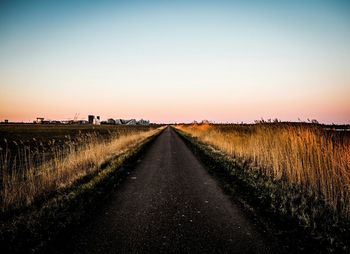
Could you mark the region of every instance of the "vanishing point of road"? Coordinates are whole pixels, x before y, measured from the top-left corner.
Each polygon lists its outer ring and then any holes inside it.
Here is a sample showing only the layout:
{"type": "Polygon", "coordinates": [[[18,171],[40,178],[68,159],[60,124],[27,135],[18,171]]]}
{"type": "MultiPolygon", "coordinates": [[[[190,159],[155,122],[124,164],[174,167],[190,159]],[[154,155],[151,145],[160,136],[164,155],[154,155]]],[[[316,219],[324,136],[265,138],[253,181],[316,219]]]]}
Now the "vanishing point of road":
{"type": "Polygon", "coordinates": [[[70,239],[54,247],[54,253],[200,253],[275,253],[276,249],[241,210],[223,191],[217,182],[207,171],[172,128],[168,127],[156,139],[151,145],[133,171],[102,207],[97,207],[96,215],[87,222],[74,234],[66,237],[70,239]]]}

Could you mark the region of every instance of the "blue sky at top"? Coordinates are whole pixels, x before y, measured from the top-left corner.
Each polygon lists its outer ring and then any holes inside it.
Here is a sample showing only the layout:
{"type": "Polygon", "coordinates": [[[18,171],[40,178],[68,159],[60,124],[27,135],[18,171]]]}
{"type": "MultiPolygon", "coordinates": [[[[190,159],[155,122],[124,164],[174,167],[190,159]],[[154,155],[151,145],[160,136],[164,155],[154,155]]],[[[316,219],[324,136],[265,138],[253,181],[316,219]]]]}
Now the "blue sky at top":
{"type": "Polygon", "coordinates": [[[316,118],[328,122],[347,122],[350,109],[345,94],[350,92],[350,1],[1,1],[0,8],[0,86],[3,93],[0,117],[28,120],[40,113],[52,117],[62,117],[78,112],[85,114],[95,110],[107,116],[146,117],[159,121],[189,121],[195,119],[207,118],[218,121],[250,121],[262,117],[276,117],[286,120],[295,120],[299,118],[316,118]],[[24,104],[30,106],[22,112],[17,111],[24,104]],[[112,101],[118,95],[119,101],[112,101]]]}

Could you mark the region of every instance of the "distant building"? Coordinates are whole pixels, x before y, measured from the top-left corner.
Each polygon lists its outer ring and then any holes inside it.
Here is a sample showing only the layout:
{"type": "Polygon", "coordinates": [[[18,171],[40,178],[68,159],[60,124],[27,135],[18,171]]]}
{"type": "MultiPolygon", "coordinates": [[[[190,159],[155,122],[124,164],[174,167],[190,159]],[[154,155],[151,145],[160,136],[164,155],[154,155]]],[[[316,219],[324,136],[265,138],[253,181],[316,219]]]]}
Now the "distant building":
{"type": "Polygon", "coordinates": [[[6,119],[5,118],[4,123],[9,123],[9,121],[10,120],[6,119]]]}
{"type": "Polygon", "coordinates": [[[115,125],[116,123],[117,122],[113,119],[111,118],[107,120],[108,125],[109,124],[111,124],[115,125]]]}
{"type": "Polygon", "coordinates": [[[62,124],[62,122],[58,120],[54,120],[50,121],[50,124],[62,124]]]}
{"type": "Polygon", "coordinates": [[[88,123],[90,124],[99,125],[101,124],[100,117],[101,116],[96,116],[96,117],[93,115],[88,115],[88,123]]]}
{"type": "Polygon", "coordinates": [[[142,125],[148,125],[151,123],[149,122],[151,121],[142,119],[138,121],[137,124],[142,125]]]}
{"type": "Polygon", "coordinates": [[[129,119],[131,120],[122,120],[122,123],[125,125],[136,125],[137,123],[138,122],[134,119],[129,119]]]}
{"type": "Polygon", "coordinates": [[[93,124],[94,122],[95,116],[93,115],[88,115],[88,122],[89,124],[93,124]]]}
{"type": "Polygon", "coordinates": [[[101,124],[100,117],[101,116],[97,116],[95,119],[94,125],[95,124],[96,125],[100,125],[101,124]]]}
{"type": "Polygon", "coordinates": [[[135,119],[116,119],[110,118],[105,121],[100,122],[97,118],[94,118],[90,121],[94,124],[101,124],[118,125],[150,125],[150,121],[142,119],[138,121],[135,119]]]}
{"type": "Polygon", "coordinates": [[[77,120],[76,123],[79,124],[87,124],[90,123],[86,120],[77,120]]]}
{"type": "Polygon", "coordinates": [[[44,121],[44,117],[38,117],[37,117],[35,122],[34,120],[35,123],[42,124],[44,121]]]}
{"type": "Polygon", "coordinates": [[[123,124],[121,119],[115,119],[115,124],[119,125],[123,124]]]}

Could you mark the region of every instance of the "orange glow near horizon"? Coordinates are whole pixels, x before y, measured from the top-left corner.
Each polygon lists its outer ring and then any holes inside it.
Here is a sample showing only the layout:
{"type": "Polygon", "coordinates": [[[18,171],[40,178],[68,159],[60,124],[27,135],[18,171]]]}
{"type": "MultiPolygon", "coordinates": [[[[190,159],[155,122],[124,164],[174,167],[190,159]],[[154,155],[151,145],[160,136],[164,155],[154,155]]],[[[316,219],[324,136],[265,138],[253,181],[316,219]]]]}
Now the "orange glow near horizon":
{"type": "Polygon", "coordinates": [[[316,119],[321,122],[330,123],[349,123],[350,110],[350,103],[344,100],[340,101],[338,96],[338,103],[334,103],[330,100],[326,100],[301,102],[296,101],[292,102],[280,102],[266,101],[256,102],[248,100],[236,102],[222,101],[219,103],[212,103],[209,101],[178,100],[178,102],[171,101],[167,102],[162,100],[158,101],[155,99],[147,103],[138,104],[134,102],[123,101],[122,103],[114,102],[103,102],[79,103],[79,101],[61,101],[59,100],[51,102],[34,100],[33,104],[29,98],[28,101],[12,101],[10,105],[0,104],[0,120],[9,119],[10,121],[23,122],[31,122],[38,117],[44,117],[47,119],[54,119],[61,120],[72,119],[77,112],[79,115],[79,119],[87,119],[87,114],[101,115],[102,119],[113,118],[139,118],[149,119],[153,122],[163,123],[176,122],[191,122],[194,120],[199,121],[205,119],[217,122],[253,122],[254,120],[274,118],[289,121],[294,121],[312,119],[316,119]]]}
{"type": "Polygon", "coordinates": [[[32,122],[37,117],[60,120],[71,119],[78,113],[80,119],[86,119],[89,114],[99,115],[103,118],[141,118],[160,123],[201,121],[205,119],[217,122],[250,122],[261,119],[277,118],[284,121],[293,121],[313,119],[326,123],[350,123],[350,14],[350,4],[337,3],[297,4],[293,1],[276,4],[258,1],[253,5],[238,1],[218,1],[200,4],[168,3],[131,3],[121,1],[101,3],[90,2],[85,4],[53,3],[45,5],[16,3],[0,9],[0,48],[0,120],[32,122]]]}

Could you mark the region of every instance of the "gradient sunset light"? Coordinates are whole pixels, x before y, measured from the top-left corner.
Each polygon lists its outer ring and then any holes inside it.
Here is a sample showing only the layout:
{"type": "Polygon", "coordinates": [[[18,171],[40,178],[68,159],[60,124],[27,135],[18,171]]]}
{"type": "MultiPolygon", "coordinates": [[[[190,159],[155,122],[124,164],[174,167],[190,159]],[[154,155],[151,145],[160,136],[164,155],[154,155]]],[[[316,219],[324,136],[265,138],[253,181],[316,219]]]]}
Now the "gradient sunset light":
{"type": "Polygon", "coordinates": [[[350,1],[173,1],[0,1],[0,121],[31,121],[40,116],[50,119],[70,119],[78,112],[83,119],[89,114],[99,115],[103,118],[144,118],[156,122],[185,122],[206,119],[218,122],[250,122],[262,118],[277,118],[288,121],[315,119],[327,123],[350,123],[350,1]]]}

